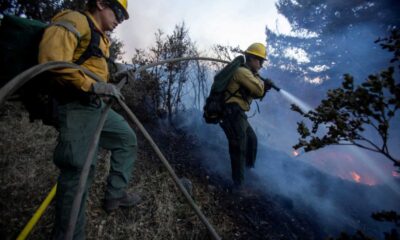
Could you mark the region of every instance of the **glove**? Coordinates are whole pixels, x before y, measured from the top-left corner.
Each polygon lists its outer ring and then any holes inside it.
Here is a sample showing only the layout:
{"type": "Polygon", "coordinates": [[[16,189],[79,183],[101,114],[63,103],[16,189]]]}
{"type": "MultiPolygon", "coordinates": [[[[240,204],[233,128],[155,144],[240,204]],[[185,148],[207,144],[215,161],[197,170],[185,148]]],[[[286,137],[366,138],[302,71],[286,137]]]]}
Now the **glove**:
{"type": "Polygon", "coordinates": [[[262,80],[264,83],[264,91],[267,92],[272,88],[273,82],[269,79],[262,79],[262,80]]]}
{"type": "Polygon", "coordinates": [[[121,99],[124,100],[124,98],[120,91],[117,89],[115,85],[109,83],[103,82],[95,82],[92,86],[92,92],[99,95],[103,95],[121,99]]]}
{"type": "Polygon", "coordinates": [[[112,71],[110,71],[111,75],[112,82],[118,82],[123,79],[123,78],[128,77],[127,82],[128,84],[132,78],[134,74],[134,69],[131,67],[125,64],[114,62],[112,62],[112,71]]]}

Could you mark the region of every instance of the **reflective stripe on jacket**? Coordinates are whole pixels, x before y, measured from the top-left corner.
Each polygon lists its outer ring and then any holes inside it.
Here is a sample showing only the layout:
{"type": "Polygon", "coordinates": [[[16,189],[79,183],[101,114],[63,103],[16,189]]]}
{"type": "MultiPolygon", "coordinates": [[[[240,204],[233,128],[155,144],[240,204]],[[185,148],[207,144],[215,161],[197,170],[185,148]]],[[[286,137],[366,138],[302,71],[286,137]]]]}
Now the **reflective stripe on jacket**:
{"type": "MultiPolygon", "coordinates": [[[[79,58],[89,45],[91,37],[91,31],[86,16],[79,12],[68,10],[56,15],[52,20],[53,22],[60,21],[66,21],[71,22],[81,35],[79,40],[76,35],[63,27],[57,26],[51,26],[46,29],[41,41],[39,48],[39,63],[43,63],[51,61],[61,61],[74,62],[79,58]]],[[[90,90],[91,86],[95,81],[86,75],[81,71],[75,69],[65,68],[63,69],[52,70],[52,72],[56,73],[56,79],[62,84],[71,84],[77,88],[86,92],[90,90]]],[[[86,60],[81,66],[82,66],[96,74],[106,81],[108,81],[109,75],[107,63],[106,59],[102,57],[95,57],[93,56],[86,60]]],[[[109,49],[110,43],[108,37],[102,32],[99,46],[105,57],[109,57],[109,49]]],[[[100,29],[98,24],[90,13],[86,11],[86,13],[92,20],[96,28],[100,29]]]]}
{"type": "Polygon", "coordinates": [[[229,83],[227,87],[228,92],[225,94],[226,98],[231,94],[236,93],[225,102],[228,103],[236,103],[245,111],[249,111],[251,102],[255,98],[260,98],[264,96],[264,84],[262,80],[255,74],[253,74],[250,70],[245,67],[239,67],[235,72],[232,79],[229,83]],[[235,92],[241,87],[247,92],[246,96],[242,96],[241,91],[235,92]]]}

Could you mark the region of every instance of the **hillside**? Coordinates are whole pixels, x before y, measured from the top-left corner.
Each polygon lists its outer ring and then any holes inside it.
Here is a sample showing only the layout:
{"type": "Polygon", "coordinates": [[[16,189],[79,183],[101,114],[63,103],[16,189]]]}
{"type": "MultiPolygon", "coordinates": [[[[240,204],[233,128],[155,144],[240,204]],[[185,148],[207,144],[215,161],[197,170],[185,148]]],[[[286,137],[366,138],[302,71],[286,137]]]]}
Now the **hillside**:
{"type": "MultiPolygon", "coordinates": [[[[286,201],[258,192],[247,198],[230,193],[228,180],[210,172],[200,165],[194,150],[199,147],[194,138],[183,134],[171,134],[167,131],[158,131],[155,125],[148,127],[156,137],[164,154],[173,166],[179,177],[186,177],[193,182],[193,197],[206,216],[223,239],[318,239],[317,228],[312,225],[306,216],[289,209],[286,201]]],[[[141,134],[136,130],[139,142],[139,157],[135,166],[134,179],[129,189],[142,194],[144,200],[139,206],[129,209],[122,209],[108,215],[101,209],[101,202],[104,191],[106,174],[109,167],[107,161],[109,154],[104,151],[100,151],[95,181],[90,192],[87,211],[87,235],[89,239],[210,239],[206,229],[184,199],[165,169],[141,134]]],[[[55,146],[57,132],[53,129],[42,125],[38,122],[29,123],[26,112],[17,104],[6,103],[0,110],[0,134],[2,138],[0,145],[0,184],[0,213],[2,217],[0,221],[0,235],[7,239],[15,239],[56,181],[58,171],[52,162],[52,152],[55,146]]],[[[29,239],[48,239],[51,233],[54,207],[52,203],[31,234],[29,239]]]]}

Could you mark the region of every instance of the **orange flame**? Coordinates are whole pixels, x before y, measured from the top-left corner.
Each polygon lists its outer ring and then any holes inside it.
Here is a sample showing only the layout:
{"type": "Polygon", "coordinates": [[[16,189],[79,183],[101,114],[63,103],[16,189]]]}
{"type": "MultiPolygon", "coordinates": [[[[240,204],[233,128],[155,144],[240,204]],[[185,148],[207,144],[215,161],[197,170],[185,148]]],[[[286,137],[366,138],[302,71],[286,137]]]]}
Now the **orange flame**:
{"type": "Polygon", "coordinates": [[[354,171],[352,171],[351,173],[350,171],[351,178],[357,183],[364,184],[369,186],[373,186],[376,185],[376,180],[373,178],[369,176],[360,176],[362,175],[354,171]]]}
{"type": "Polygon", "coordinates": [[[352,178],[355,182],[360,183],[361,181],[361,176],[357,173],[353,171],[349,174],[351,174],[352,178]]]}
{"type": "Polygon", "coordinates": [[[297,151],[295,150],[294,149],[292,153],[294,154],[292,155],[296,157],[301,154],[297,151]]]}

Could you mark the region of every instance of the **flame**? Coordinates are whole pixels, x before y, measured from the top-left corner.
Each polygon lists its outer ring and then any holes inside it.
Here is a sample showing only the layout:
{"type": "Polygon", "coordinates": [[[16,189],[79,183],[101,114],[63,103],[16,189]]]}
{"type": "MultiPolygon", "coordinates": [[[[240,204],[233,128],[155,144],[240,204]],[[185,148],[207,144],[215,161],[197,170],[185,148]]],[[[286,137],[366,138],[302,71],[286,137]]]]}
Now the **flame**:
{"type": "Polygon", "coordinates": [[[351,173],[350,171],[351,178],[357,183],[366,184],[364,185],[372,186],[376,185],[376,180],[371,177],[367,176],[360,176],[362,175],[354,171],[352,171],[351,173]]]}
{"type": "Polygon", "coordinates": [[[296,157],[300,155],[301,154],[297,151],[295,150],[294,149],[292,153],[294,157],[296,157]]]}
{"type": "Polygon", "coordinates": [[[350,173],[352,178],[355,182],[360,183],[361,181],[361,176],[357,173],[354,171],[353,171],[350,173]]]}
{"type": "MultiPolygon", "coordinates": [[[[360,163],[359,159],[351,154],[346,152],[330,151],[321,151],[317,153],[311,153],[311,161],[308,161],[319,169],[327,173],[335,176],[342,179],[369,186],[373,186],[379,184],[379,179],[372,170],[371,172],[367,167],[358,164],[360,163]]],[[[392,173],[392,168],[388,174],[400,178],[400,173],[392,173]]]]}
{"type": "Polygon", "coordinates": [[[395,170],[392,171],[392,176],[395,177],[400,178],[400,172],[399,172],[395,170]]]}

